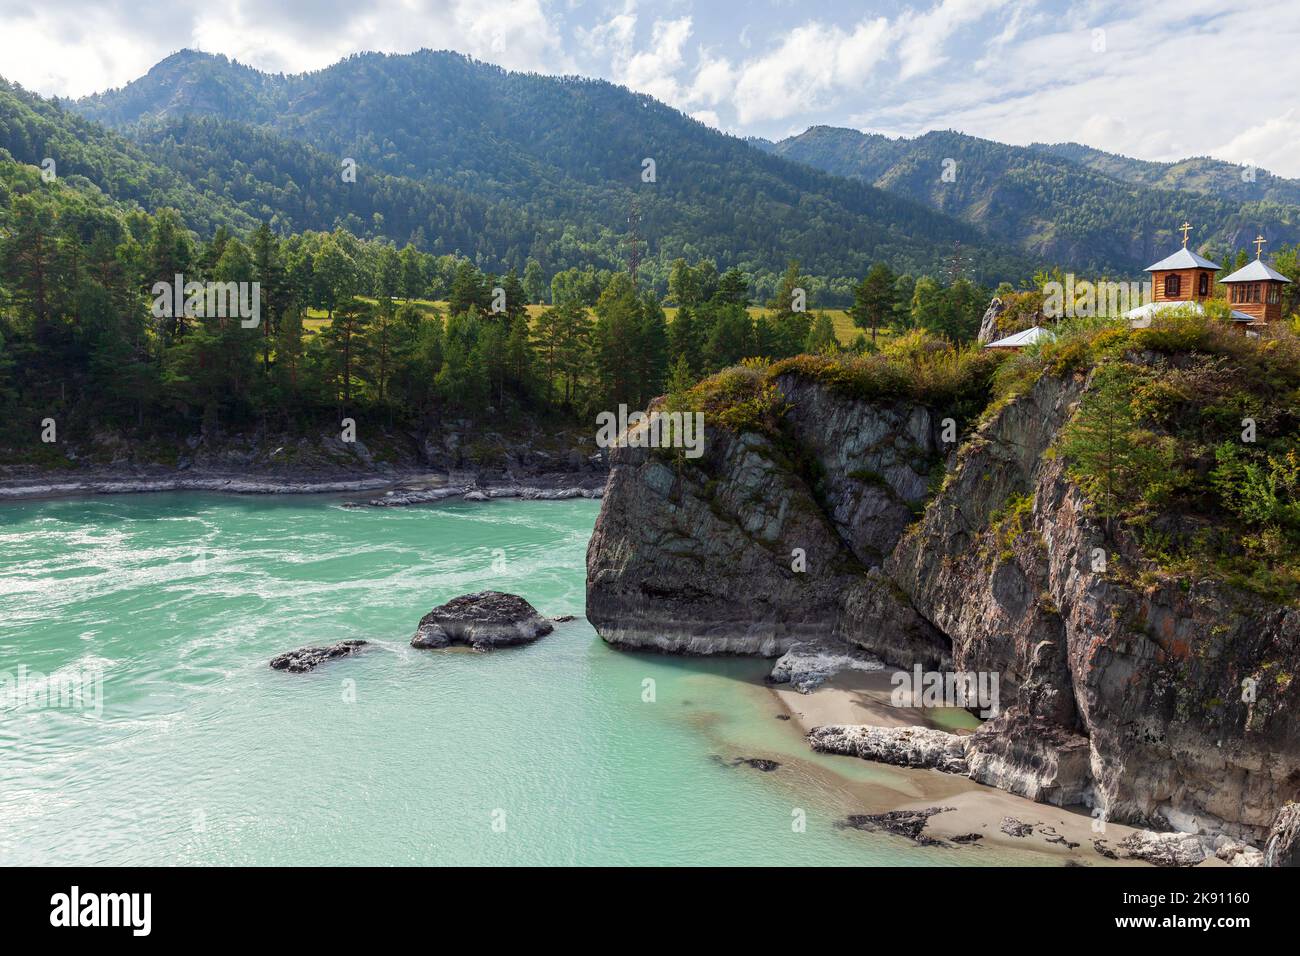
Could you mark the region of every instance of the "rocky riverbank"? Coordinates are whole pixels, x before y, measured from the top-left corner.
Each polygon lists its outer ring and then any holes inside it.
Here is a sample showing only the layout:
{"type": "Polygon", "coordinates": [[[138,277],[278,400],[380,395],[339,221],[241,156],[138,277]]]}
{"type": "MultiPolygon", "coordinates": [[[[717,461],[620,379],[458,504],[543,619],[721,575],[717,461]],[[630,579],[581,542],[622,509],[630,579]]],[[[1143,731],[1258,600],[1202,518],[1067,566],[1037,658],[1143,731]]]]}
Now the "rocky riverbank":
{"type": "Polygon", "coordinates": [[[522,426],[508,433],[476,429],[467,422],[421,435],[379,430],[368,440],[345,441],[333,432],[304,435],[261,432],[197,436],[173,444],[130,440],[119,435],[99,434],[78,442],[63,442],[36,449],[0,449],[0,501],[104,494],[191,491],[243,494],[357,494],[356,504],[384,507],[423,504],[451,498],[474,500],[509,497],[543,500],[601,496],[608,474],[608,464],[590,436],[579,429],[544,430],[522,426]]]}

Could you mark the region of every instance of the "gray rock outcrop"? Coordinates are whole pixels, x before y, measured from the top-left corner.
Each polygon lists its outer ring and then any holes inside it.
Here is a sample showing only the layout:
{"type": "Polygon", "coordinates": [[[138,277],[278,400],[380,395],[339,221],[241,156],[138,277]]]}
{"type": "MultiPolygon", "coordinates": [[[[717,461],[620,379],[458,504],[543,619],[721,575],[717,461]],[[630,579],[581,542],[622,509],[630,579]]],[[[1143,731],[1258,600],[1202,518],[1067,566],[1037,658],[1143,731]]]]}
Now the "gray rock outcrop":
{"type": "Polygon", "coordinates": [[[887,660],[937,665],[948,658],[948,644],[941,634],[919,616],[878,568],[923,500],[937,447],[930,417],[905,402],[882,407],[836,404],[821,386],[786,381],[796,419],[825,420],[828,433],[801,451],[822,479],[803,473],[785,450],[764,435],[706,427],[703,458],[685,469],[650,448],[613,448],[610,476],[601,513],[587,552],[587,616],[604,640],[616,646],[698,654],[739,653],[779,657],[797,642],[843,640],[887,660]]]}
{"type": "Polygon", "coordinates": [[[269,665],[272,669],[283,670],[292,673],[307,673],[326,661],[356,654],[368,642],[358,639],[340,641],[334,645],[304,647],[278,655],[270,660],[269,665]]]}
{"type": "Polygon", "coordinates": [[[1264,865],[1270,867],[1291,867],[1300,866],[1300,803],[1289,802],[1279,810],[1273,822],[1264,849],[1264,865]]]}
{"type": "Polygon", "coordinates": [[[455,644],[468,645],[480,650],[528,643],[551,632],[554,628],[550,621],[540,615],[530,603],[517,595],[488,590],[459,596],[432,610],[422,618],[410,643],[413,647],[434,649],[445,648],[455,644]]]}
{"type": "Polygon", "coordinates": [[[899,766],[931,769],[965,775],[969,769],[966,757],[968,738],[936,729],[917,727],[880,727],[864,725],[829,725],[814,728],[807,736],[814,751],[851,756],[899,766]]]}

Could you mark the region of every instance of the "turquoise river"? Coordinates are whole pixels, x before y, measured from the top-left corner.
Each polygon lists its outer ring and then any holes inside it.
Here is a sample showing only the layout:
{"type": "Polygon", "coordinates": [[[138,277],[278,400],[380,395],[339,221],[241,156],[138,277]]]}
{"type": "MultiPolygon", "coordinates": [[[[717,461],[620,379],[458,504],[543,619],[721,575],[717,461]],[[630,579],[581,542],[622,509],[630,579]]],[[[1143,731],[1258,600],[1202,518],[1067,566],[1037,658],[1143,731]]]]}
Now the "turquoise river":
{"type": "Polygon", "coordinates": [[[1024,861],[915,846],[899,837],[837,827],[863,787],[889,787],[893,769],[811,753],[761,678],[771,662],[672,658],[615,651],[584,620],[584,555],[599,507],[592,501],[455,503],[395,509],[346,508],[337,498],[167,494],[11,503],[0,507],[0,864],[853,864],[938,865],[1024,861]],[[457,594],[486,588],[520,593],[546,614],[578,616],[532,646],[486,653],[418,651],[407,643],[420,616],[457,594]],[[372,642],[362,653],[301,676],[272,671],[266,662],[280,651],[349,638],[372,642]],[[81,691],[66,700],[27,696],[51,685],[81,691]],[[737,757],[777,759],[774,773],[731,763],[737,757]]]}

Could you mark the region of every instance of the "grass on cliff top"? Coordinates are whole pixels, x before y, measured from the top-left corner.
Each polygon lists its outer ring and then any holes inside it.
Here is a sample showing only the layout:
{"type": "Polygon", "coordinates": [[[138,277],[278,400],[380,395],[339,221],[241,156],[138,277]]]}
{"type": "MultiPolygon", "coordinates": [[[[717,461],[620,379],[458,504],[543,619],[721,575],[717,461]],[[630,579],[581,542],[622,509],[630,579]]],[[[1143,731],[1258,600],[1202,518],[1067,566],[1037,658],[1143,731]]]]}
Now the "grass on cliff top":
{"type": "Polygon", "coordinates": [[[782,376],[795,376],[818,382],[846,397],[863,401],[909,399],[929,406],[941,417],[951,416],[960,423],[978,414],[991,398],[994,374],[1006,357],[1005,353],[985,350],[977,346],[954,346],[943,338],[924,330],[917,330],[895,338],[878,353],[862,355],[800,355],[773,363],[754,359],[708,377],[690,389],[668,397],[668,408],[703,411],[707,419],[734,431],[754,430],[771,436],[777,434],[787,404],[775,384],[782,376]]]}
{"type": "Polygon", "coordinates": [[[1253,392],[1288,394],[1300,387],[1300,340],[1292,326],[1279,324],[1267,339],[1250,339],[1234,327],[1214,302],[1204,315],[1190,310],[1169,310],[1156,317],[1149,328],[1133,329],[1112,319],[1074,319],[1055,325],[1056,339],[1011,355],[998,369],[993,388],[996,408],[1029,388],[1045,373],[1060,375],[1088,369],[1102,363],[1133,356],[1218,356],[1232,362],[1249,380],[1242,384],[1253,392]]]}

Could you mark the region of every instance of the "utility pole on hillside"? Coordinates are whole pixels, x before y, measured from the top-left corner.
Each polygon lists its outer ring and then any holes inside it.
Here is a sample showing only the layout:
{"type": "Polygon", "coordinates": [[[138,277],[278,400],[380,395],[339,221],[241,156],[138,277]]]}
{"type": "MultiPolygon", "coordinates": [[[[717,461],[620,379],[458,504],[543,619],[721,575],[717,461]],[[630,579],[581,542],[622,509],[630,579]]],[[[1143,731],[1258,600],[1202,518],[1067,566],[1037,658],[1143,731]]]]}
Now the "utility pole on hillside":
{"type": "Polygon", "coordinates": [[[628,217],[628,237],[627,241],[628,251],[628,267],[634,287],[636,286],[637,276],[642,254],[639,232],[640,216],[638,201],[634,193],[631,200],[628,217]]]}
{"type": "Polygon", "coordinates": [[[961,240],[956,240],[953,255],[950,261],[949,276],[949,284],[953,284],[964,275],[964,271],[961,244],[961,240]]]}

